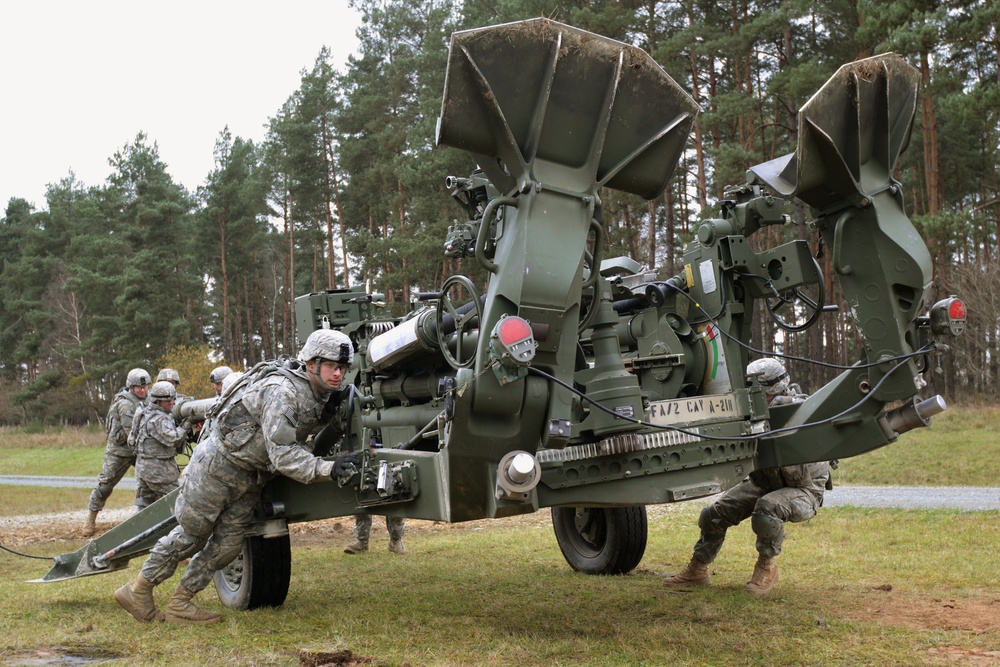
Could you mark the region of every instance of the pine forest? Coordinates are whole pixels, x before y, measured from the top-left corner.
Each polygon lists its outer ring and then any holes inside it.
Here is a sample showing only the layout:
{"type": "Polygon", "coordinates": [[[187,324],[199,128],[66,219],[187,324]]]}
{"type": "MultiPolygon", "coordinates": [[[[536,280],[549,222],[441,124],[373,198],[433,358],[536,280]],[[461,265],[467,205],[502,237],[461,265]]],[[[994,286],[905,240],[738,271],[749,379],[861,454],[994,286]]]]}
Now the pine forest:
{"type": "MultiPolygon", "coordinates": [[[[140,133],[108,157],[111,175],[104,183],[79,183],[72,173],[48,187],[43,203],[11,197],[0,215],[0,424],[98,423],[130,368],[184,367],[191,377],[191,394],[218,362],[239,368],[295,351],[294,298],[305,293],[362,285],[384,295],[393,313],[406,313],[416,292],[433,290],[454,273],[486,281],[475,260],[447,258],[441,250],[448,224],[465,218],[445,187],[445,176],[467,176],[477,166],[465,152],[434,146],[451,33],[461,30],[542,16],[635,45],[649,53],[702,107],[681,162],[663,195],[650,202],[618,191],[603,192],[605,257],[628,256],[665,277],[676,274],[680,255],[703,219],[715,217],[726,187],[745,183],[747,168],[794,151],[797,111],[842,64],[894,51],[920,72],[921,86],[915,125],[896,177],[903,183],[907,211],[932,253],[935,279],[929,303],[958,294],[969,307],[966,332],[927,374],[933,390],[951,401],[994,401],[999,397],[997,349],[1000,327],[1000,3],[984,0],[726,0],[351,0],[361,19],[359,50],[345,63],[334,63],[325,47],[302,69],[300,85],[268,119],[266,137],[257,144],[220,128],[214,147],[214,167],[194,193],[173,181],[154,138],[140,133]]],[[[800,334],[780,338],[768,317],[758,317],[753,339],[762,347],[843,364],[857,361],[855,333],[845,307],[800,334]]],[[[829,262],[801,209],[790,226],[766,228],[753,240],[763,248],[794,238],[807,238],[827,277],[829,300],[838,302],[829,262]]],[[[818,386],[832,377],[823,367],[793,364],[791,371],[803,387],[818,386]]]]}

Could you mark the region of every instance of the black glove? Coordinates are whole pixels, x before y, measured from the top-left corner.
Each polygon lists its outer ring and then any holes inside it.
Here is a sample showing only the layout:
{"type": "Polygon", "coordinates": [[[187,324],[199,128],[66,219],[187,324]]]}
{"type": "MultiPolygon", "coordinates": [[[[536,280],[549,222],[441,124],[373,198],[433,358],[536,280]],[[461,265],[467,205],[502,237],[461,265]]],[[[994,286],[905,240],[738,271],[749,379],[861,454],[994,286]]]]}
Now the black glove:
{"type": "Polygon", "coordinates": [[[332,479],[335,481],[342,478],[348,478],[353,475],[356,470],[360,465],[359,456],[355,451],[337,456],[335,460],[331,474],[332,479]]]}

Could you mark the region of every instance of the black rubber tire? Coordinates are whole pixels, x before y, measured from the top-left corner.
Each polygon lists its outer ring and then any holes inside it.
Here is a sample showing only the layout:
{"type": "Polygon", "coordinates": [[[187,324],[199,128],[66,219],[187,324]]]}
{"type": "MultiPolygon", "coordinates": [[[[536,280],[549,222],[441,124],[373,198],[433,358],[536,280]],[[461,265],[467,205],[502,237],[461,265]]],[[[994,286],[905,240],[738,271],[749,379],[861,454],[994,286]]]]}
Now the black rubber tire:
{"type": "Polygon", "coordinates": [[[265,539],[261,536],[245,537],[240,555],[230,565],[214,573],[214,581],[221,604],[229,609],[248,610],[264,607],[277,607],[282,605],[289,589],[291,569],[291,553],[289,535],[265,539]]]}
{"type": "Polygon", "coordinates": [[[564,558],[575,571],[591,574],[606,575],[626,574],[635,568],[643,557],[647,542],[648,530],[646,506],[630,506],[619,508],[579,508],[553,507],[551,511],[554,531],[564,558]]]}

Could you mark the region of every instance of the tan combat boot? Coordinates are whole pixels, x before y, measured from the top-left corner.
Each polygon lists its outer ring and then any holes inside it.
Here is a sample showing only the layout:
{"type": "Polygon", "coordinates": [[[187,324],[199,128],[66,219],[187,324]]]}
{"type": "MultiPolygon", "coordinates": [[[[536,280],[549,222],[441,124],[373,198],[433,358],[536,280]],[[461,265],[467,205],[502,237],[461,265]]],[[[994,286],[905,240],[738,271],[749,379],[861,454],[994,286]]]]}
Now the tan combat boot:
{"type": "Polygon", "coordinates": [[[190,601],[196,593],[190,592],[182,586],[178,586],[173,596],[168,603],[164,610],[165,619],[167,622],[180,623],[215,623],[221,621],[222,616],[218,613],[206,611],[201,609],[190,601]]]}
{"type": "Polygon", "coordinates": [[[114,592],[114,599],[138,621],[144,623],[155,621],[163,621],[165,617],[163,613],[157,609],[152,593],[154,585],[139,574],[135,580],[121,587],[114,592]]]}
{"type": "Polygon", "coordinates": [[[702,562],[693,557],[685,568],[680,572],[665,578],[664,583],[668,585],[705,586],[711,584],[710,574],[708,570],[708,564],[702,562]]]}
{"type": "Polygon", "coordinates": [[[389,551],[396,554],[403,555],[407,553],[406,549],[403,543],[402,538],[398,540],[390,540],[388,547],[389,551]]]}
{"type": "Polygon", "coordinates": [[[351,554],[355,554],[369,551],[368,550],[368,541],[355,540],[355,541],[344,548],[344,553],[351,554]]]}
{"type": "Polygon", "coordinates": [[[89,510],[88,516],[82,529],[82,535],[85,537],[92,537],[96,532],[96,519],[99,512],[97,511],[89,510]]]}
{"type": "Polygon", "coordinates": [[[767,558],[759,555],[751,579],[746,586],[746,590],[752,594],[757,595],[764,595],[771,591],[778,578],[778,570],[775,562],[775,558],[767,558]]]}

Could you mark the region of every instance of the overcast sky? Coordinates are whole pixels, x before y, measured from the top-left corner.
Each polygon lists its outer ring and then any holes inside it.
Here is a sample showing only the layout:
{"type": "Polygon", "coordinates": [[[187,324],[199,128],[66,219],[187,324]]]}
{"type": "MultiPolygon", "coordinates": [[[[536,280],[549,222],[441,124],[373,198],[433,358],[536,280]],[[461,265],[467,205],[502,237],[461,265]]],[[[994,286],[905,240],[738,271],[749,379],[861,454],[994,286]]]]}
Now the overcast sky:
{"type": "Polygon", "coordinates": [[[213,145],[226,124],[234,135],[257,141],[263,139],[266,122],[298,87],[302,69],[310,69],[324,44],[333,50],[335,67],[342,69],[358,45],[354,33],[360,18],[345,0],[285,0],[281,2],[215,0],[152,2],[140,0],[0,0],[0,218],[12,196],[22,197],[44,210],[44,189],[72,172],[87,186],[101,185],[112,171],[107,159],[142,131],[156,144],[171,176],[193,192],[213,168],[213,145]]]}

